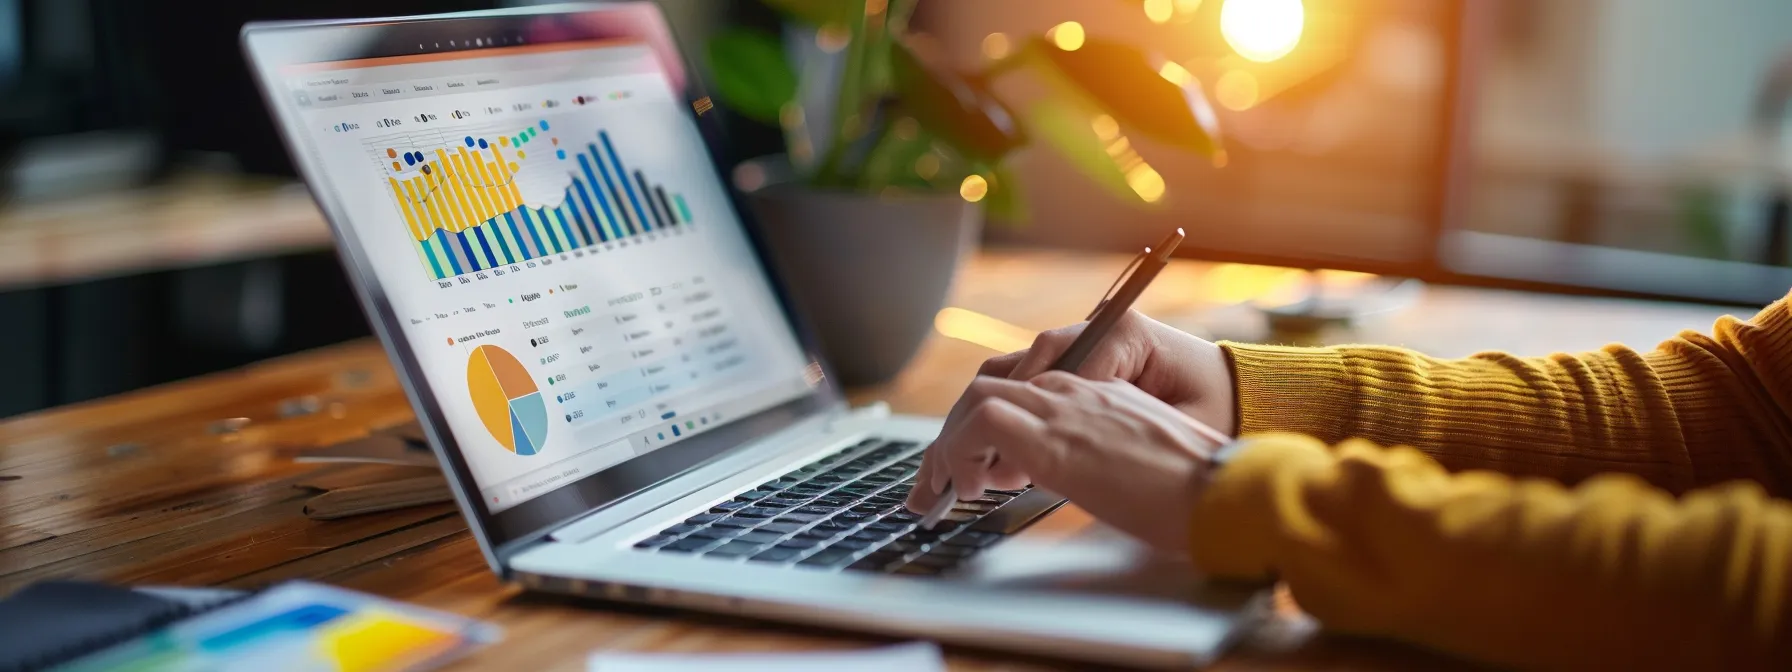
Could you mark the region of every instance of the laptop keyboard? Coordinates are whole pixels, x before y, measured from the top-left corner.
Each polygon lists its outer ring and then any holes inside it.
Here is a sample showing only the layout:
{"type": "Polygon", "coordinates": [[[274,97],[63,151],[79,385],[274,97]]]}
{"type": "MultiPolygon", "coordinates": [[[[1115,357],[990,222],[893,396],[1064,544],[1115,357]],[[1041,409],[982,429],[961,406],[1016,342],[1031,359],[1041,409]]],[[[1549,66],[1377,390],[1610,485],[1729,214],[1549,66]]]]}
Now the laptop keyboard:
{"type": "Polygon", "coordinates": [[[874,438],[821,458],[636,543],[634,548],[662,553],[696,554],[706,558],[912,575],[935,575],[948,572],[1004,536],[1002,531],[972,529],[975,523],[1026,491],[989,491],[979,501],[959,502],[950,515],[929,531],[917,527],[920,516],[903,507],[921,462],[921,445],[874,438]]]}

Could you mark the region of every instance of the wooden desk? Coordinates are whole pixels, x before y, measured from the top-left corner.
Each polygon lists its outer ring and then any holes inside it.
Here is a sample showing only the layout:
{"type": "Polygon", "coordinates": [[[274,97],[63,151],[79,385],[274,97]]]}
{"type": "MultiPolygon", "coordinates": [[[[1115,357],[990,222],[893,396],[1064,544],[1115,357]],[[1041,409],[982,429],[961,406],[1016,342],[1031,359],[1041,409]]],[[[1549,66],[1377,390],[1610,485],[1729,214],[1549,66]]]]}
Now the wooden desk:
{"type": "MultiPolygon", "coordinates": [[[[875,642],[870,638],[633,607],[611,607],[522,594],[491,576],[455,508],[446,504],[320,523],[302,517],[299,483],[364,478],[373,467],[309,467],[288,461],[293,449],[346,439],[411,417],[393,374],[377,344],[360,342],[285,358],[245,369],[0,422],[0,596],[40,578],[76,577],[140,583],[251,586],[298,577],[324,581],[491,620],[506,627],[506,640],[458,668],[580,670],[586,653],[599,648],[675,651],[853,647],[875,642]],[[315,396],[323,411],[282,419],[282,400],[315,396]]],[[[1722,309],[1628,301],[1537,296],[1485,290],[1433,288],[1413,308],[1337,337],[1398,341],[1445,355],[1495,346],[1527,351],[1593,347],[1612,339],[1648,344],[1682,327],[1704,328],[1722,309]]],[[[1078,320],[1125,261],[1120,257],[1040,253],[983,254],[965,270],[952,304],[1008,323],[941,323],[958,336],[999,346],[1025,339],[1025,333],[1078,320]]],[[[1221,665],[1221,669],[1437,669],[1453,662],[1395,645],[1324,637],[1305,618],[1289,613],[1221,665]]],[[[854,394],[857,401],[887,400],[897,411],[938,414],[946,411],[990,350],[964,340],[936,336],[899,380],[854,394]]],[[[1197,329],[1215,303],[1272,285],[1277,270],[1180,262],[1168,268],[1138,306],[1150,314],[1197,329]]],[[[1054,669],[1058,664],[997,653],[953,651],[951,661],[957,669],[1054,669]]],[[[1087,515],[1068,507],[1039,525],[1046,531],[1087,524],[1087,515]]]]}

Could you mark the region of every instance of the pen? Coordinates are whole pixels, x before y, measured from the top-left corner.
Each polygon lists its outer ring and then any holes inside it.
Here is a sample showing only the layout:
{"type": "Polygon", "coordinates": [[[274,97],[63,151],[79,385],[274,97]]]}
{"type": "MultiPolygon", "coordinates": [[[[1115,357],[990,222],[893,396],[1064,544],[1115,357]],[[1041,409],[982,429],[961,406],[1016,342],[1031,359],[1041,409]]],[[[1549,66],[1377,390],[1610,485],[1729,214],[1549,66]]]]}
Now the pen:
{"type": "MultiPolygon", "coordinates": [[[[1098,303],[1088,318],[1089,323],[1047,370],[1075,373],[1089,356],[1159,273],[1167,264],[1172,253],[1185,237],[1183,229],[1178,228],[1157,245],[1149,247],[1122,271],[1122,276],[1109,289],[1111,294],[1098,303]]],[[[949,513],[959,499],[949,481],[941,491],[942,497],[918,523],[924,529],[931,529],[949,513]]],[[[992,452],[985,465],[985,470],[995,462],[992,452]]]]}

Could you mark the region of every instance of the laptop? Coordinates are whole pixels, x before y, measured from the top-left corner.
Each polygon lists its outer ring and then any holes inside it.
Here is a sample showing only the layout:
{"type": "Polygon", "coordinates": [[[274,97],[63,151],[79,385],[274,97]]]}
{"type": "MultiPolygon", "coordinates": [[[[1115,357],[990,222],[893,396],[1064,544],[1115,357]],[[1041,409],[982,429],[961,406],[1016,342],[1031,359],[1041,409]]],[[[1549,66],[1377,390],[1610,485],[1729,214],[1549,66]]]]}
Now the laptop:
{"type": "Polygon", "coordinates": [[[1159,557],[1129,537],[1092,522],[1054,534],[1024,531],[1063,502],[1045,490],[994,491],[958,506],[943,526],[923,531],[902,504],[941,418],[895,415],[882,406],[850,408],[761,249],[754,222],[724,175],[729,158],[718,118],[655,4],[626,2],[356,21],[250,24],[241,33],[245,51],[289,151],[333,229],[340,255],[492,571],[534,590],[734,614],[1089,661],[1147,666],[1198,666],[1219,653],[1265,607],[1262,592],[1207,584],[1179,561],[1159,557]]]}

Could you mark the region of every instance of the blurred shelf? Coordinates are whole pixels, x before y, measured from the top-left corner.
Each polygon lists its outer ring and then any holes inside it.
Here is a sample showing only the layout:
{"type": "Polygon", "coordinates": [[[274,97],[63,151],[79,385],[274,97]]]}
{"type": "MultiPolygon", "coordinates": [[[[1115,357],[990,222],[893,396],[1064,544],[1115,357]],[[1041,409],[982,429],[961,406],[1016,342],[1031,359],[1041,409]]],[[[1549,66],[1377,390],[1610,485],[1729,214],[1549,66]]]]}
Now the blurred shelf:
{"type": "Polygon", "coordinates": [[[144,272],[204,266],[245,259],[327,249],[332,243],[329,230],[306,189],[295,183],[252,179],[201,177],[142,189],[98,194],[80,199],[20,205],[0,211],[0,291],[83,281],[144,272]]]}

